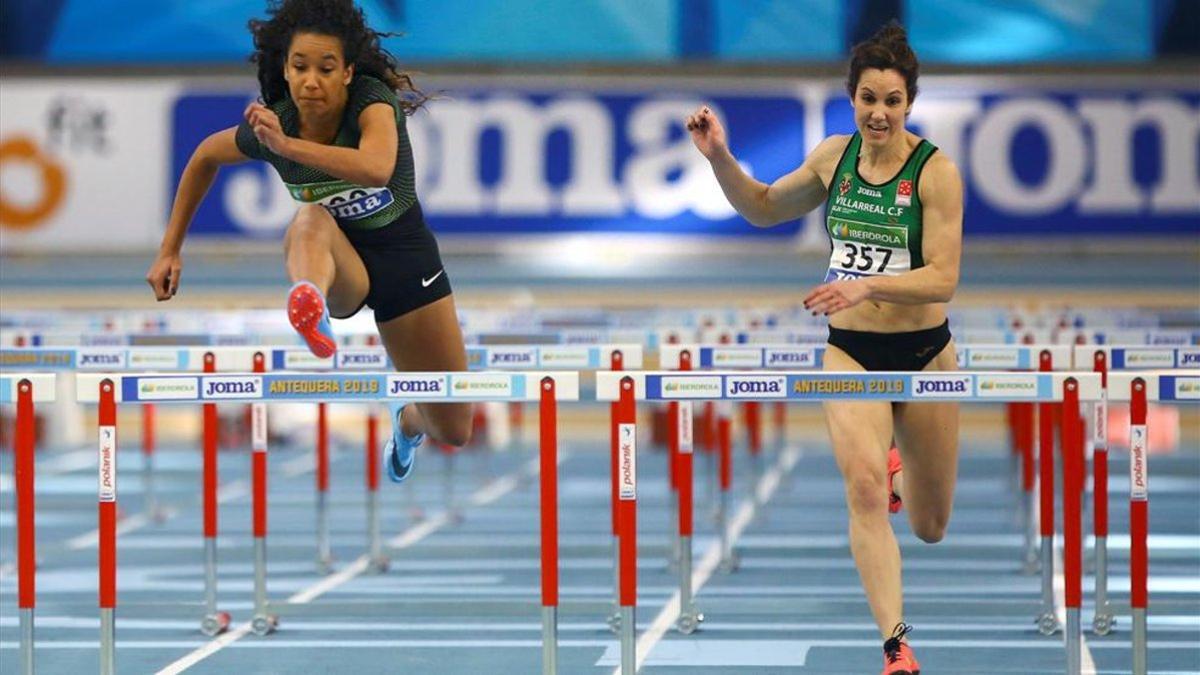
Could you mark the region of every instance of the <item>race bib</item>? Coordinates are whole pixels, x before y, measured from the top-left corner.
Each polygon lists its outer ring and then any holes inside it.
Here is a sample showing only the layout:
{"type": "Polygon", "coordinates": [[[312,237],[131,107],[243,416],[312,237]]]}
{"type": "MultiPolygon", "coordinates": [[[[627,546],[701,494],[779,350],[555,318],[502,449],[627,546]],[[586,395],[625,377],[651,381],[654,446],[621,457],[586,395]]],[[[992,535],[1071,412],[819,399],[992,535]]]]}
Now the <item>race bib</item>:
{"type": "Polygon", "coordinates": [[[893,226],[869,224],[831,218],[830,234],[833,245],[825,282],[841,279],[851,279],[869,276],[893,276],[909,271],[911,267],[911,257],[908,247],[908,231],[905,226],[897,225],[893,226]]]}

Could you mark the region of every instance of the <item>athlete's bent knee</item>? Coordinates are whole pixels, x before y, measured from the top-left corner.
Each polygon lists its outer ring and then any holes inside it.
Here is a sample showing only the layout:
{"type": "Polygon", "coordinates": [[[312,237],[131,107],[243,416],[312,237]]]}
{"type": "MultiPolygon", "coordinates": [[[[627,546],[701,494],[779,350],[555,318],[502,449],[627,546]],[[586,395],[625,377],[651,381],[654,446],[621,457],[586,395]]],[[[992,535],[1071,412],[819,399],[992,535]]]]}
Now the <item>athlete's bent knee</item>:
{"type": "Polygon", "coordinates": [[[465,446],[470,442],[472,435],[472,412],[469,406],[463,410],[454,412],[455,414],[442,417],[434,422],[434,420],[427,420],[433,422],[431,431],[433,436],[440,442],[457,447],[465,446]]]}
{"type": "Polygon", "coordinates": [[[306,204],[299,208],[287,229],[285,236],[285,248],[290,246],[298,239],[314,239],[327,237],[336,223],[322,205],[306,204]]]}
{"type": "Polygon", "coordinates": [[[865,515],[887,513],[888,497],[886,493],[886,484],[884,478],[871,472],[864,472],[846,476],[846,487],[847,505],[852,515],[860,514],[865,515]]]}
{"type": "Polygon", "coordinates": [[[913,520],[910,524],[915,535],[924,542],[932,544],[940,542],[944,537],[948,524],[948,517],[941,515],[931,518],[925,518],[918,520],[913,520]]]}

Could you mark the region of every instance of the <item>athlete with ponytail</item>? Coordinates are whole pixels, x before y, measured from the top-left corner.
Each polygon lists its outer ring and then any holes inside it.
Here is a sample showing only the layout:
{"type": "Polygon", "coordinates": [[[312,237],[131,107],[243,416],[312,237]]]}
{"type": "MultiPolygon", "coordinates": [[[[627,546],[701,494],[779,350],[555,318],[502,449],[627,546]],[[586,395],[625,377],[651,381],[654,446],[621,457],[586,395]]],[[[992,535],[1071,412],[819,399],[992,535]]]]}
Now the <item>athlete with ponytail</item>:
{"type": "MultiPolygon", "coordinates": [[[[945,310],[958,285],[963,207],[963,187],[955,164],[926,140],[906,130],[905,122],[917,93],[918,62],[902,27],[893,22],[853,48],[846,87],[854,109],[855,133],[825,138],[796,170],[768,185],[746,174],[730,151],[723,126],[709,108],[701,108],[685,121],[696,146],[709,161],[726,196],[739,213],[757,227],[770,227],[826,205],[831,252],[825,281],[806,296],[804,306],[816,315],[829,315],[830,333],[823,368],[832,371],[955,371],[956,359],[945,310]]],[[[912,629],[904,620],[900,553],[888,515],[904,505],[912,531],[929,544],[942,540],[950,516],[956,478],[959,415],[956,402],[901,403],[844,400],[825,402],[824,409],[834,453],[844,480],[851,548],[867,599],[884,643],[884,675],[917,675],[921,669],[904,636],[912,629]]]]}

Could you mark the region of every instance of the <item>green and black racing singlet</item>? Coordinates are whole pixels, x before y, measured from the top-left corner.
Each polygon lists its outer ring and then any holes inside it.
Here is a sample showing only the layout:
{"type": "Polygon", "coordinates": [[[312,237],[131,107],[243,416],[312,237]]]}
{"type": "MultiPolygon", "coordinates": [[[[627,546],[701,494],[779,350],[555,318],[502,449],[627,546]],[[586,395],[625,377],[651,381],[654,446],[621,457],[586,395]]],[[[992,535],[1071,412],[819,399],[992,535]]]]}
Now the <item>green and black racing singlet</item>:
{"type": "Polygon", "coordinates": [[[900,170],[890,181],[875,185],[863,179],[858,172],[858,160],[862,142],[860,133],[854,132],[835,170],[829,191],[826,228],[831,240],[831,253],[825,282],[869,276],[895,276],[923,266],[922,243],[922,208],[918,194],[918,181],[925,164],[938,148],[923,138],[900,170]]]}
{"type": "MultiPolygon", "coordinates": [[[[294,199],[302,203],[315,203],[324,206],[342,229],[373,230],[394,222],[418,201],[415,191],[413,156],[404,115],[394,91],[379,79],[366,75],[356,75],[350,83],[344,116],[332,145],[357,149],[360,139],[359,116],[366,107],[375,103],[386,103],[394,109],[398,132],[397,156],[392,176],[385,187],[366,187],[333,177],[323,172],[276,155],[258,141],[248,123],[244,119],[237,129],[236,142],[238,149],[248,157],[267,161],[276,169],[294,199]]],[[[289,97],[270,106],[279,118],[284,134],[297,138],[299,131],[299,114],[295,103],[289,97]]]]}

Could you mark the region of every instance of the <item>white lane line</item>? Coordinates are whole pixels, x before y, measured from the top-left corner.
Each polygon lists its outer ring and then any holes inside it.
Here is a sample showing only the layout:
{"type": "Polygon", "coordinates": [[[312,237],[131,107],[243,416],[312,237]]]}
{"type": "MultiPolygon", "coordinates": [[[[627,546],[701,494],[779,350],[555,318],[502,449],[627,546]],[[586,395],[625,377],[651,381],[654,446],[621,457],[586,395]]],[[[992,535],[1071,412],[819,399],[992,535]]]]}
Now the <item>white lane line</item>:
{"type": "MultiPolygon", "coordinates": [[[[252,631],[250,622],[246,622],[202,646],[158,671],[156,675],[176,675],[240,639],[252,631]]],[[[286,602],[296,604],[305,604],[362,574],[369,566],[369,555],[364,554],[344,569],[291,596],[286,602]]],[[[497,479],[474,492],[469,500],[472,505],[486,505],[498,499],[518,485],[522,474],[538,475],[540,460],[535,458],[517,471],[497,479]],[[502,483],[505,488],[501,491],[494,487],[494,483],[502,483]]],[[[386,542],[387,547],[394,550],[412,546],[453,520],[446,512],[439,512],[436,516],[413,526],[386,542]]],[[[567,453],[559,453],[558,460],[559,465],[567,458],[567,453]]],[[[278,641],[272,641],[269,645],[274,646],[278,641]]]]}
{"type": "MultiPolygon", "coordinates": [[[[156,522],[166,522],[179,513],[176,507],[163,506],[161,520],[156,521],[143,512],[120,520],[116,531],[118,536],[130,533],[156,522]]],[[[315,457],[311,452],[284,463],[279,469],[285,478],[292,478],[313,471],[315,467],[315,457]]],[[[250,495],[250,483],[243,479],[238,479],[218,487],[217,503],[222,504],[250,495]]],[[[68,550],[80,550],[94,547],[98,544],[99,532],[98,528],[70,539],[64,544],[68,550]]],[[[87,453],[94,465],[95,451],[87,453]]]]}
{"type": "MultiPolygon", "coordinates": [[[[637,643],[635,672],[640,670],[650,652],[670,628],[680,613],[681,599],[679,591],[675,591],[637,643]]],[[[780,457],[779,461],[761,478],[755,489],[758,504],[765,505],[778,487],[782,477],[791,471],[800,456],[800,450],[794,446],[788,448],[780,457]]],[[[721,550],[719,541],[714,541],[705,552],[692,575],[692,586],[695,597],[720,564],[721,550]]],[[[729,539],[734,543],[752,520],[756,511],[754,498],[745,498],[729,524],[729,539]]],[[[619,665],[613,675],[620,675],[619,665]]]]}
{"type": "MultiPolygon", "coordinates": [[[[481,639],[422,639],[337,640],[281,639],[243,642],[231,645],[235,649],[368,648],[392,649],[400,647],[441,649],[452,648],[493,648],[502,647],[528,649],[542,647],[541,638],[481,639]]],[[[972,650],[989,649],[1006,650],[1061,650],[1061,646],[1052,641],[1036,640],[922,640],[922,646],[939,649],[972,650]]],[[[761,640],[736,642],[786,643],[796,648],[821,649],[870,648],[879,646],[876,640],[807,640],[781,641],[761,640]]],[[[127,640],[119,643],[119,650],[150,650],[187,648],[196,646],[195,640],[127,640]]],[[[606,647],[602,665],[619,662],[619,651],[611,639],[576,639],[558,641],[561,647],[606,647]]],[[[36,650],[98,650],[100,643],[96,640],[38,642],[36,650]]],[[[1171,651],[1194,652],[1196,642],[1185,640],[1171,641],[1154,641],[1155,651],[1171,651]]],[[[1121,653],[1129,651],[1128,643],[1119,642],[1102,642],[1097,645],[1102,651],[1121,653]]],[[[17,650],[21,644],[15,641],[0,641],[0,650],[17,650]]],[[[1168,675],[1175,673],[1194,675],[1196,671],[1155,671],[1156,675],[1168,675]]],[[[1101,673],[1111,673],[1116,671],[1108,670],[1101,673]]],[[[656,665],[680,665],[676,664],[651,664],[656,665]]],[[[595,632],[595,623],[590,630],[595,632]]]]}
{"type": "MultiPolygon", "coordinates": [[[[145,513],[139,513],[129,517],[122,518],[117,522],[116,529],[117,536],[124,535],[142,528],[156,521],[145,513]]],[[[95,529],[90,532],[79,535],[66,541],[64,546],[69,550],[79,550],[96,546],[99,538],[99,530],[95,529]]],[[[175,507],[161,507],[160,511],[164,521],[177,515],[178,511],[175,507]]]]}
{"type": "MultiPolygon", "coordinates": [[[[1053,585],[1054,607],[1055,615],[1063,629],[1064,645],[1066,640],[1065,579],[1063,572],[1064,565],[1060,543],[1057,538],[1053,547],[1054,555],[1054,568],[1053,585]]],[[[1080,638],[1081,646],[1081,675],[1097,675],[1096,667],[1086,637],[1086,632],[1082,626],[1083,619],[1081,610],[1080,614],[1081,632],[1080,638]]]]}

